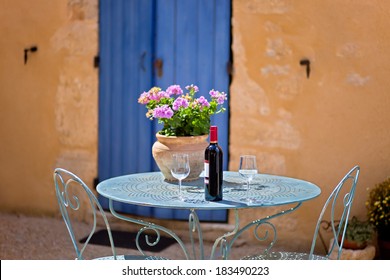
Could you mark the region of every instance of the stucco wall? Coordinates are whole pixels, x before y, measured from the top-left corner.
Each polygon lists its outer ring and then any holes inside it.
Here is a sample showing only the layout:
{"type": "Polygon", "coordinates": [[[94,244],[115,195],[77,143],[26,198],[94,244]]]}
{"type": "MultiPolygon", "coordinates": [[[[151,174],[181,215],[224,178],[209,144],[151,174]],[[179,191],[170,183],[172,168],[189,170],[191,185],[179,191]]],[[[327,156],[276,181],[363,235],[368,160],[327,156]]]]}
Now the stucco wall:
{"type": "Polygon", "coordinates": [[[26,1],[22,0],[0,0],[0,7],[0,95],[0,150],[0,210],[25,213],[46,214],[58,213],[58,206],[55,199],[52,172],[54,167],[61,166],[75,172],[91,185],[97,171],[97,70],[93,66],[93,59],[97,52],[97,0],[26,1]],[[38,46],[38,52],[29,53],[27,63],[24,65],[24,49],[34,45],[38,46]]]}
{"type": "Polygon", "coordinates": [[[292,215],[275,221],[280,228],[280,238],[285,239],[295,231],[298,245],[313,236],[313,227],[322,205],[332,189],[347,171],[356,164],[361,165],[361,173],[352,213],[365,219],[366,211],[364,203],[367,196],[367,188],[389,176],[390,136],[388,125],[390,118],[389,110],[390,98],[388,93],[390,86],[388,62],[390,58],[388,47],[390,43],[388,32],[390,25],[388,14],[390,1],[358,1],[308,0],[304,1],[282,0],[275,1],[259,0],[234,0],[233,5],[233,45],[234,73],[231,90],[230,170],[237,170],[240,154],[248,153],[257,154],[260,172],[288,175],[312,181],[322,187],[322,195],[315,200],[305,204],[292,215]],[[310,77],[306,78],[306,68],[300,65],[300,59],[309,59],[311,63],[310,77]]]}

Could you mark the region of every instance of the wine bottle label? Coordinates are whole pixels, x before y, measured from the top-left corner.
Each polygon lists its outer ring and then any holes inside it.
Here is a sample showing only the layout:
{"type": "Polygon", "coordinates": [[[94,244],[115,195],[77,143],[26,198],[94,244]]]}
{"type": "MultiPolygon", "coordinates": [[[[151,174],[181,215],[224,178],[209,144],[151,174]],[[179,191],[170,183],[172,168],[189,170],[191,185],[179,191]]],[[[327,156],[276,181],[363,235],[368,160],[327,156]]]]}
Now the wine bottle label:
{"type": "Polygon", "coordinates": [[[206,160],[205,159],[204,166],[204,181],[207,185],[209,182],[209,162],[206,160]]]}

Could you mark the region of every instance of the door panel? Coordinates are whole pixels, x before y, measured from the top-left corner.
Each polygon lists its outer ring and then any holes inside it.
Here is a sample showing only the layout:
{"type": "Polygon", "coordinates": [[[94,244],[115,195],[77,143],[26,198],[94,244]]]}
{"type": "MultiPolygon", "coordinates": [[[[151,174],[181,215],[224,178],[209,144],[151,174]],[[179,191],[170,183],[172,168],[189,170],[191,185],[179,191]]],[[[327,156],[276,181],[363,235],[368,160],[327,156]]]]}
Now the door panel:
{"type": "MultiPolygon", "coordinates": [[[[198,85],[201,94],[207,97],[210,89],[217,89],[228,93],[229,77],[226,68],[230,58],[230,1],[222,0],[118,0],[114,1],[100,0],[99,42],[100,48],[99,124],[99,180],[125,174],[158,170],[150,152],[155,139],[155,133],[162,128],[156,121],[152,122],[145,117],[146,109],[137,102],[140,93],[156,85],[164,89],[172,84],[179,84],[183,87],[190,84],[198,85]],[[162,63],[161,72],[157,71],[154,64],[158,58],[162,63]]],[[[114,205],[118,211],[163,218],[187,218],[188,214],[182,211],[131,206],[118,203],[114,205]]],[[[212,124],[219,125],[219,142],[224,151],[224,165],[226,170],[228,161],[228,110],[224,113],[212,118],[212,124]]],[[[218,215],[220,220],[226,220],[226,211],[212,213],[205,211],[201,214],[206,220],[218,215]]],[[[103,206],[107,208],[107,200],[99,197],[103,206]]]]}
{"type": "Polygon", "coordinates": [[[99,99],[99,179],[103,180],[115,176],[130,173],[149,171],[153,168],[152,158],[143,156],[144,152],[149,150],[152,144],[153,131],[151,122],[145,116],[145,109],[136,102],[142,89],[149,88],[153,81],[152,75],[153,41],[151,35],[153,31],[153,1],[113,1],[101,0],[100,4],[99,47],[100,45],[99,99]]]}
{"type": "MultiPolygon", "coordinates": [[[[99,150],[98,165],[99,181],[115,176],[132,173],[152,171],[154,167],[154,160],[150,157],[144,157],[145,151],[150,150],[153,143],[153,125],[145,116],[145,109],[137,103],[137,99],[142,89],[149,88],[153,81],[153,71],[152,64],[154,45],[153,31],[154,1],[149,0],[143,1],[113,1],[101,0],[99,10],[99,29],[100,65],[99,77],[100,81],[99,88],[99,150]]],[[[115,210],[126,213],[135,213],[146,216],[152,216],[151,209],[119,203],[115,203],[115,210]]],[[[99,200],[104,208],[108,210],[108,200],[99,196],[99,200]]]]}

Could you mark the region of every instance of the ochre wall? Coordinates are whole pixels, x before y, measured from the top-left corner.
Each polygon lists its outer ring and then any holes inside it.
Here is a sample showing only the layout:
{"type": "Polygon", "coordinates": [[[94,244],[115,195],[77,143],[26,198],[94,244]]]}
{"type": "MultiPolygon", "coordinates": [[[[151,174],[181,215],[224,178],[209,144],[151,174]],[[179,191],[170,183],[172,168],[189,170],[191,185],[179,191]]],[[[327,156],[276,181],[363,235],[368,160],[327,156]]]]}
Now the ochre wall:
{"type": "Polygon", "coordinates": [[[93,59],[97,52],[97,0],[66,0],[56,1],[38,0],[34,1],[16,0],[0,0],[0,107],[0,210],[5,211],[35,214],[59,214],[54,192],[52,173],[56,166],[64,167],[75,172],[91,185],[97,171],[97,70],[93,66],[93,59]],[[38,46],[38,52],[28,54],[28,61],[24,65],[24,49],[34,45],[38,46]]]}
{"type": "MultiPolygon", "coordinates": [[[[257,154],[260,172],[293,176],[314,182],[322,188],[322,196],[305,204],[293,214],[275,220],[279,230],[281,243],[297,239],[296,246],[307,245],[312,236],[313,227],[321,206],[332,189],[346,172],[355,164],[359,164],[362,169],[353,211],[358,216],[365,217],[366,189],[387,177],[390,137],[387,127],[390,118],[388,90],[390,81],[388,64],[390,39],[388,35],[390,2],[377,0],[334,1],[330,0],[233,0],[233,55],[234,71],[230,94],[231,129],[229,149],[230,155],[229,170],[237,170],[239,154],[250,153],[257,154]],[[308,79],[304,67],[298,63],[303,58],[311,60],[311,73],[308,79]]],[[[60,166],[73,170],[90,185],[97,174],[97,123],[98,71],[93,66],[93,58],[97,53],[97,0],[68,0],[48,1],[0,0],[0,7],[0,148],[0,211],[41,214],[58,214],[52,179],[53,167],[60,166]],[[23,61],[24,49],[33,45],[38,45],[38,51],[29,55],[27,65],[23,61]]],[[[245,217],[257,217],[267,214],[270,210],[256,210],[245,217]]]]}
{"type": "MultiPolygon", "coordinates": [[[[308,180],[319,185],[323,191],[320,197],[304,205],[293,214],[274,221],[281,229],[279,239],[288,239],[289,235],[296,233],[297,246],[312,238],[315,222],[322,206],[332,189],[348,170],[357,164],[362,167],[352,213],[365,219],[366,211],[364,203],[367,197],[367,188],[389,176],[390,141],[389,122],[390,88],[389,69],[390,21],[388,16],[390,1],[362,1],[304,0],[300,1],[286,0],[271,1],[263,0],[234,0],[233,5],[233,46],[234,72],[231,88],[230,170],[237,170],[240,154],[251,153],[257,155],[260,172],[288,175],[308,180]],[[309,59],[311,63],[310,77],[306,78],[306,68],[300,65],[300,59],[309,59]]],[[[253,215],[262,213],[258,210],[254,210],[253,215]]]]}

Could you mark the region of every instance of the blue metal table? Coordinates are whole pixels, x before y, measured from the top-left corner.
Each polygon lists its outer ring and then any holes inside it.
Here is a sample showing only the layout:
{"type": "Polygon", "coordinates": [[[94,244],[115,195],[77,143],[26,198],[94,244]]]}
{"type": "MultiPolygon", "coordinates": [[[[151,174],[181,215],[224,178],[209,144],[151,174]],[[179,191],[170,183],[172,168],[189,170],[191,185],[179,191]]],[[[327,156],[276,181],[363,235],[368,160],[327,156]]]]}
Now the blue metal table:
{"type": "Polygon", "coordinates": [[[252,180],[249,196],[256,201],[248,204],[241,200],[247,196],[245,182],[238,172],[224,171],[223,200],[216,202],[209,202],[204,200],[204,190],[202,177],[198,180],[189,182],[183,182],[182,191],[187,198],[185,202],[172,198],[177,196],[178,188],[177,182],[167,182],[160,172],[139,173],[107,179],[98,184],[96,192],[109,199],[109,206],[111,213],[116,217],[143,226],[138,233],[136,241],[137,248],[144,255],[143,249],[139,245],[139,238],[144,231],[151,230],[157,234],[156,240],[150,243],[146,234],[146,241],[149,246],[153,246],[159,242],[161,232],[165,232],[176,240],[182,249],[187,259],[196,259],[194,235],[197,231],[199,247],[199,258],[204,259],[202,231],[196,210],[230,209],[234,211],[235,221],[234,230],[219,237],[215,240],[210,257],[210,259],[214,259],[217,246],[221,247],[223,259],[228,259],[230,251],[235,240],[244,232],[253,226],[255,234],[260,225],[266,224],[272,227],[274,231],[274,239],[270,244],[269,249],[276,242],[276,229],[269,221],[274,218],[291,212],[299,208],[304,201],[310,200],[320,195],[321,191],[319,187],[312,183],[303,180],[282,176],[259,174],[252,180]],[[122,215],[115,210],[113,206],[114,201],[131,204],[154,207],[190,210],[189,217],[189,224],[190,238],[192,245],[192,253],[189,252],[184,243],[172,230],[156,224],[122,215]],[[280,210],[274,214],[260,219],[254,220],[244,226],[240,226],[238,210],[246,208],[254,208],[287,205],[294,204],[284,210],[280,210]]]}

